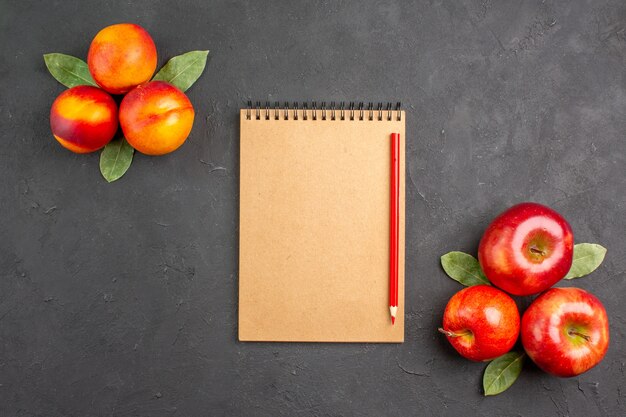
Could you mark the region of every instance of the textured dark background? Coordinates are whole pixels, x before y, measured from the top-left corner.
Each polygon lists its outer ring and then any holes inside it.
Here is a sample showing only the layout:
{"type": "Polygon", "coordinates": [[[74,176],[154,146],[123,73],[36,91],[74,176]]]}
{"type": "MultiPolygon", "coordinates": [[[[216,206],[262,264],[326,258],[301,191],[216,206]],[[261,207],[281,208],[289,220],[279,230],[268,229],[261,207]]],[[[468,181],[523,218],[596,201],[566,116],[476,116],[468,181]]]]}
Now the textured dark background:
{"type": "Polygon", "coordinates": [[[30,2],[0,1],[0,415],[5,416],[297,416],[470,415],[493,416],[625,416],[626,287],[625,274],[626,4],[622,1],[508,1],[280,2],[138,1],[30,2]],[[285,344],[243,344],[237,342],[238,109],[248,100],[400,100],[407,110],[407,340],[403,345],[285,344]],[[587,278],[570,283],[594,292],[605,304],[611,320],[611,347],[602,364],[575,379],[552,378],[528,363],[516,385],[498,397],[483,398],[480,379],[485,365],[462,360],[436,331],[447,299],[461,287],[443,274],[438,257],[451,249],[475,252],[482,230],[502,209],[526,199],[552,205],[571,222],[577,242],[600,242],[610,250],[602,267],[587,278]],[[158,47],[160,65],[174,55],[194,49],[212,50],[205,75],[187,92],[196,109],[196,123],[188,142],[176,153],[155,159],[137,154],[128,174],[116,183],[107,184],[98,171],[98,155],[77,156],[61,148],[51,136],[47,117],[52,100],[64,89],[46,71],[41,54],[59,51],[85,58],[91,38],[104,26],[125,21],[140,23],[151,33],[158,47]]]}

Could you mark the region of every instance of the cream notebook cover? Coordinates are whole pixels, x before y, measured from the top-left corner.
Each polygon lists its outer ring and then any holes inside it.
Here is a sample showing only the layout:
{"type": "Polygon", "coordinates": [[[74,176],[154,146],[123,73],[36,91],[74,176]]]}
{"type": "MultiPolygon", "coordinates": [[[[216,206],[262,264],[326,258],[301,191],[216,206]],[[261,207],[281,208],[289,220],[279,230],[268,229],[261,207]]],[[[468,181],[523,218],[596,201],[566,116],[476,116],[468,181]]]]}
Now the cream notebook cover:
{"type": "Polygon", "coordinates": [[[337,109],[241,109],[240,114],[240,220],[239,263],[239,341],[334,342],[404,342],[405,174],[405,113],[399,109],[373,110],[371,104],[368,109],[341,110],[337,109]],[[395,325],[391,325],[389,309],[390,157],[390,135],[395,132],[401,133],[400,166],[399,307],[395,325]]]}

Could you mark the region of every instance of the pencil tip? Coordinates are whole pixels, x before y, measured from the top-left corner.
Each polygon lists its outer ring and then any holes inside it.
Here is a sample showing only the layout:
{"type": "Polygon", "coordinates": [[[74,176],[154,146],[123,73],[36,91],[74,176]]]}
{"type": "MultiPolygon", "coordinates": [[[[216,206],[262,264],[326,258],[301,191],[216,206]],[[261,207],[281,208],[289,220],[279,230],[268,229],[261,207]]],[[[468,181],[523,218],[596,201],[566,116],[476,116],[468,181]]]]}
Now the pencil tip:
{"type": "Polygon", "coordinates": [[[390,306],[389,308],[391,320],[393,326],[395,324],[396,314],[397,316],[398,307],[396,306],[390,306]]]}

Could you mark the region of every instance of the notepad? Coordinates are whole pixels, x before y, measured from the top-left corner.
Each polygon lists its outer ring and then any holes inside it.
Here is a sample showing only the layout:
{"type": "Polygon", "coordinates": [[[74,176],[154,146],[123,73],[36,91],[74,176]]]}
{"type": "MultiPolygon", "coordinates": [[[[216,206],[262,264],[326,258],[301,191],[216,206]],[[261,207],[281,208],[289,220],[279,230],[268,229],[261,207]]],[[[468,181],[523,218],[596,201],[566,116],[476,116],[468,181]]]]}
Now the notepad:
{"type": "Polygon", "coordinates": [[[404,338],[405,170],[405,112],[396,107],[355,106],[307,106],[243,108],[240,112],[240,177],[238,334],[240,341],[312,342],[403,342],[404,338]],[[389,313],[390,135],[397,131],[403,139],[400,151],[399,282],[399,308],[395,325],[391,325],[389,313]]]}

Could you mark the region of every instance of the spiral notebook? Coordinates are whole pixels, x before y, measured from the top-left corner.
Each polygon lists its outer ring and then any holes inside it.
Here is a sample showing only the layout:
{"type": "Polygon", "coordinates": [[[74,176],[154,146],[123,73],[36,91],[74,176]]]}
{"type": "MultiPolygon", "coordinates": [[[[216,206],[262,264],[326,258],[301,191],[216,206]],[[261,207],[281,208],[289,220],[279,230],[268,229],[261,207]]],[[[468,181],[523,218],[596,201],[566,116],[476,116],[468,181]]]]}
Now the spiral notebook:
{"type": "Polygon", "coordinates": [[[377,104],[323,105],[262,106],[258,104],[240,110],[240,229],[239,252],[239,314],[238,329],[240,341],[326,342],[404,342],[404,234],[405,112],[397,106],[377,104]],[[399,308],[395,325],[391,325],[389,313],[390,135],[393,131],[401,133],[400,163],[399,308]]]}

